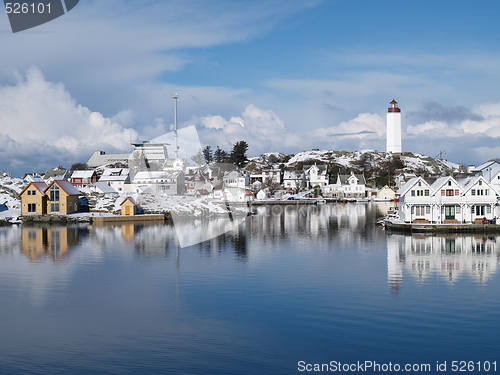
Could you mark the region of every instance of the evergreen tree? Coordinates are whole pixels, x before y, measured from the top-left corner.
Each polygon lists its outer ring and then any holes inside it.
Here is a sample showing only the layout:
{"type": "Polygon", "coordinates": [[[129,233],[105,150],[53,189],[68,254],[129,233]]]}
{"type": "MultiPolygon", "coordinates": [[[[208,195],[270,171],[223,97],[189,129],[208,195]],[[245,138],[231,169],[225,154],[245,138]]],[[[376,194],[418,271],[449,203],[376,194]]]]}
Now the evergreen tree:
{"type": "Polygon", "coordinates": [[[214,154],[214,158],[216,162],[221,163],[226,162],[228,158],[228,153],[224,150],[217,146],[217,149],[214,154]]]}
{"type": "Polygon", "coordinates": [[[205,159],[201,149],[200,149],[197,154],[191,157],[191,161],[192,160],[198,165],[202,165],[205,159]]]}
{"type": "Polygon", "coordinates": [[[214,159],[212,149],[208,144],[202,151],[206,162],[208,164],[210,164],[213,160],[214,159]]]}
{"type": "Polygon", "coordinates": [[[233,146],[233,148],[230,154],[230,161],[234,164],[238,166],[240,168],[244,166],[247,162],[248,160],[246,154],[247,151],[249,146],[248,145],[246,141],[237,141],[233,146]]]}

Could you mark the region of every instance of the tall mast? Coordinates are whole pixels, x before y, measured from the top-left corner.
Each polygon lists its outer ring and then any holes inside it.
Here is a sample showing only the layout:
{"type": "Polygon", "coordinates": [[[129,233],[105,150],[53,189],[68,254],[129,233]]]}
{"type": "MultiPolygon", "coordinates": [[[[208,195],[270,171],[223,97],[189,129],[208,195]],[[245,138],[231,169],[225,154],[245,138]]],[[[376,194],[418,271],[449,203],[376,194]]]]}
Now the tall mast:
{"type": "Polygon", "coordinates": [[[174,99],[174,133],[175,143],[175,147],[174,154],[175,152],[175,157],[178,158],[178,148],[179,150],[178,142],[177,123],[177,106],[178,92],[171,97],[174,99]]]}

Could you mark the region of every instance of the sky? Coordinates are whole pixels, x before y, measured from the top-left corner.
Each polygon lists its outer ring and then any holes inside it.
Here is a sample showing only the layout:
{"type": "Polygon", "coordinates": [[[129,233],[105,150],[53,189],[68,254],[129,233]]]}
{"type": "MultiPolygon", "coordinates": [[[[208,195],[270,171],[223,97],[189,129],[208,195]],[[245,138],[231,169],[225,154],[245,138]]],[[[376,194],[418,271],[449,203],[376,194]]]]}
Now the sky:
{"type": "Polygon", "coordinates": [[[0,12],[0,42],[3,50],[0,66],[0,171],[9,171],[16,175],[84,162],[98,149],[109,153],[131,151],[130,143],[157,138],[172,130],[174,105],[171,96],[178,92],[178,127],[196,126],[201,144],[229,150],[236,141],[245,140],[249,143],[249,157],[275,151],[294,153],[315,148],[330,150],[385,150],[385,116],[391,99],[397,100],[402,111],[403,151],[417,152],[434,157],[444,150],[444,158],[457,163],[477,165],[500,156],[500,52],[498,45],[500,2],[493,0],[476,3],[445,0],[437,1],[300,0],[105,0],[81,0],[73,10],[51,22],[17,33],[12,33],[7,15],[0,12]]]}

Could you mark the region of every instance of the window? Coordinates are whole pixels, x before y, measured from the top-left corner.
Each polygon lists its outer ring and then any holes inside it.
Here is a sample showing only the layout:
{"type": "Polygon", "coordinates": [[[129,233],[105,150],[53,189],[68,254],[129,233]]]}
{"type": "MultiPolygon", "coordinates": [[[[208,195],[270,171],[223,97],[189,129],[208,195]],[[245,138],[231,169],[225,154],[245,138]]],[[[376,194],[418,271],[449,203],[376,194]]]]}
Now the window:
{"type": "Polygon", "coordinates": [[[489,189],[485,189],[484,191],[485,195],[489,195],[489,189]]]}
{"type": "Polygon", "coordinates": [[[481,186],[482,185],[482,181],[480,179],[478,184],[481,186]]]}
{"type": "Polygon", "coordinates": [[[36,212],[36,204],[34,203],[28,203],[28,212],[36,212]]]}
{"type": "Polygon", "coordinates": [[[448,181],[448,186],[451,186],[451,181],[448,181]]]}
{"type": "Polygon", "coordinates": [[[415,195],[415,190],[411,190],[411,196],[415,196],[416,194],[415,195]]]}
{"type": "Polygon", "coordinates": [[[447,189],[446,192],[446,196],[454,196],[454,190],[450,189],[447,189]]]}
{"type": "Polygon", "coordinates": [[[430,214],[431,212],[431,207],[430,206],[426,206],[426,214],[430,214]]]}
{"type": "Polygon", "coordinates": [[[59,212],[59,203],[51,203],[51,212],[59,212]]]}
{"type": "Polygon", "coordinates": [[[460,206],[456,206],[456,210],[455,208],[456,212],[456,214],[460,214],[461,212],[461,207],[460,206]]]}
{"type": "Polygon", "coordinates": [[[476,190],[474,189],[471,190],[471,194],[472,196],[476,195],[476,190]]]}
{"type": "Polygon", "coordinates": [[[483,205],[479,206],[475,206],[472,208],[476,210],[475,211],[476,216],[484,216],[485,214],[485,206],[481,206],[483,205]]]}
{"type": "Polygon", "coordinates": [[[445,196],[445,190],[441,190],[441,196],[445,196]]]}
{"type": "Polygon", "coordinates": [[[28,190],[27,193],[27,195],[34,195],[32,196],[36,195],[36,190],[28,190]]]}
{"type": "Polygon", "coordinates": [[[429,191],[427,188],[425,191],[424,189],[424,194],[425,196],[429,196],[429,191]]]}
{"type": "Polygon", "coordinates": [[[491,214],[491,206],[486,206],[486,212],[487,214],[491,214]]]}
{"type": "Polygon", "coordinates": [[[55,185],[52,185],[50,189],[50,201],[58,201],[60,200],[59,187],[55,185]]]}
{"type": "Polygon", "coordinates": [[[415,206],[415,216],[425,216],[426,206],[415,206]]]}

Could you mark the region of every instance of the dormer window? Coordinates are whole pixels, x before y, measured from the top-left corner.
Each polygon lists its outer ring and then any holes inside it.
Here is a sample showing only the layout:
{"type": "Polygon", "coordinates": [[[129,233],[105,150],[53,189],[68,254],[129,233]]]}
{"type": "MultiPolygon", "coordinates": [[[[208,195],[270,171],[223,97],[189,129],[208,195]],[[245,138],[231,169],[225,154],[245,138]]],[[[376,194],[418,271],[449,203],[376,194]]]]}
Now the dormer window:
{"type": "Polygon", "coordinates": [[[482,185],[482,181],[480,179],[478,184],[481,185],[482,185]]]}

